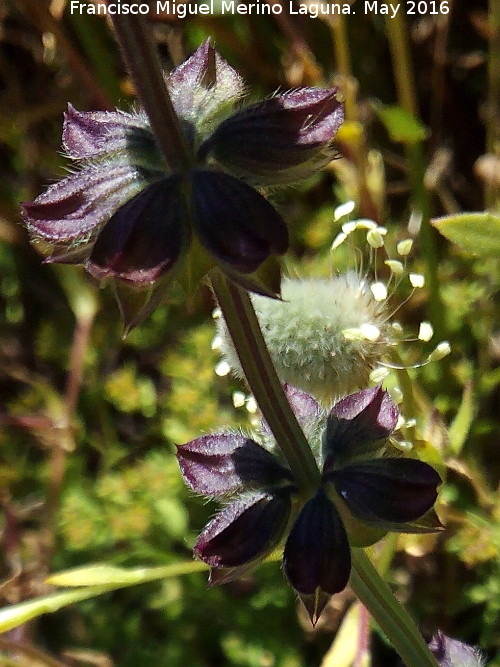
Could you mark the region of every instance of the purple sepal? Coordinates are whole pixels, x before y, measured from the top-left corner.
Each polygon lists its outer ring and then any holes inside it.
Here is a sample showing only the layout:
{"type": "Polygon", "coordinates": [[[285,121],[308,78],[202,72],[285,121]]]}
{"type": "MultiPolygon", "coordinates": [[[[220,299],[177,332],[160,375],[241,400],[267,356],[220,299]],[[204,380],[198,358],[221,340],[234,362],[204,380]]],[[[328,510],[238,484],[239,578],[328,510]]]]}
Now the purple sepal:
{"type": "Polygon", "coordinates": [[[211,132],[216,124],[231,111],[234,104],[245,93],[245,87],[242,79],[238,74],[218,53],[207,39],[187,60],[176,68],[167,79],[167,83],[174,107],[183,125],[187,140],[191,145],[197,143],[194,133],[203,139],[211,132]]]}
{"type": "Polygon", "coordinates": [[[317,606],[321,603],[324,607],[325,595],[319,596],[318,591],[329,596],[344,590],[350,576],[351,562],[349,544],[343,524],[334,506],[328,498],[324,490],[320,489],[302,508],[292,527],[284,548],[283,564],[285,573],[290,583],[301,596],[308,596],[304,601],[313,621],[317,620],[322,609],[317,606]],[[311,611],[311,602],[315,605],[311,611]]]}
{"type": "Polygon", "coordinates": [[[25,221],[30,230],[35,236],[53,243],[66,243],[84,238],[90,235],[104,222],[126,201],[135,195],[145,184],[136,169],[129,165],[110,165],[88,168],[72,175],[52,185],[31,203],[23,203],[25,221]]]}
{"type": "Polygon", "coordinates": [[[219,261],[242,273],[253,273],[271,254],[283,254],[288,249],[288,232],[283,219],[264,197],[244,183],[224,173],[205,170],[195,170],[192,175],[192,189],[194,224],[199,237],[204,247],[219,261]]]}
{"type": "Polygon", "coordinates": [[[337,89],[304,88],[288,92],[250,106],[224,120],[200,149],[200,156],[210,155],[231,173],[257,185],[270,185],[292,183],[310,176],[329,162],[336,155],[331,143],[344,118],[343,105],[336,99],[337,89]]]}
{"type": "Polygon", "coordinates": [[[142,284],[154,281],[162,274],[172,268],[179,256],[183,245],[187,245],[188,227],[186,223],[186,214],[181,197],[181,176],[170,176],[149,186],[119,209],[110,219],[99,234],[91,253],[87,269],[95,278],[115,277],[136,284],[142,284]]]}
{"type": "Polygon", "coordinates": [[[213,567],[237,567],[257,559],[261,559],[274,548],[279,541],[287,524],[291,508],[290,492],[284,491],[273,493],[257,493],[237,499],[214,517],[200,535],[193,550],[196,556],[213,567]]]}
{"type": "Polygon", "coordinates": [[[124,112],[116,112],[100,111],[82,112],[75,109],[72,105],[68,103],[68,109],[65,113],[62,138],[64,148],[68,157],[75,159],[95,159],[121,151],[133,149],[143,144],[149,149],[155,146],[152,134],[145,116],[128,114],[124,112]]]}
{"type": "Polygon", "coordinates": [[[400,458],[383,458],[378,460],[364,461],[325,473],[323,479],[333,482],[336,491],[356,517],[375,525],[390,529],[391,524],[404,524],[415,520],[422,516],[432,508],[437,497],[437,487],[441,482],[439,475],[431,466],[419,460],[400,458]]]}
{"type": "Polygon", "coordinates": [[[474,647],[454,639],[448,637],[439,630],[433,637],[428,645],[430,650],[438,662],[439,667],[483,667],[485,663],[480,651],[474,647]]]}
{"type": "Polygon", "coordinates": [[[399,410],[390,397],[388,393],[379,386],[354,393],[337,402],[330,411],[327,420],[327,425],[323,439],[323,457],[325,471],[332,467],[369,453],[372,453],[379,448],[379,441],[389,436],[396,427],[399,414],[399,410]]]}
{"type": "MultiPolygon", "coordinates": [[[[309,394],[287,383],[282,386],[286,396],[292,410],[296,417],[298,422],[302,429],[308,432],[310,426],[318,421],[323,411],[318,402],[309,394]]],[[[271,436],[271,431],[267,423],[263,420],[261,423],[261,429],[267,436],[271,436]]]]}
{"type": "Polygon", "coordinates": [[[183,477],[188,486],[196,492],[205,495],[221,495],[244,487],[248,489],[254,487],[267,488],[291,483],[292,477],[291,472],[279,464],[276,458],[269,452],[254,441],[239,434],[213,434],[200,437],[177,448],[177,456],[183,477]]]}

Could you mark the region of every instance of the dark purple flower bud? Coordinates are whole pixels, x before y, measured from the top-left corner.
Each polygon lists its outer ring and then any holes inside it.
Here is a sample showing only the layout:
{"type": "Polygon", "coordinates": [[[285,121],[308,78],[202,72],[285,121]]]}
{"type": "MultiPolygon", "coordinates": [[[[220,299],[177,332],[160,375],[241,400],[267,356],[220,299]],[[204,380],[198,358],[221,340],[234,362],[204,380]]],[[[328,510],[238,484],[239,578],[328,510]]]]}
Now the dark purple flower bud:
{"type": "Polygon", "coordinates": [[[181,222],[187,218],[181,195],[181,176],[172,176],[149,186],[119,209],[111,218],[99,234],[91,253],[87,268],[89,272],[97,278],[115,277],[138,284],[152,282],[174,265],[180,254],[182,247],[188,244],[189,227],[181,222]]]}
{"type": "Polygon", "coordinates": [[[485,662],[479,650],[462,642],[448,637],[439,630],[429,643],[429,648],[436,659],[440,667],[484,667],[485,662]]]}
{"type": "Polygon", "coordinates": [[[267,488],[285,486],[291,486],[292,476],[290,471],[279,464],[275,456],[252,440],[241,435],[229,434],[215,434],[203,436],[178,447],[177,455],[184,480],[195,492],[206,495],[222,495],[241,488],[267,488]]]}
{"type": "Polygon", "coordinates": [[[283,560],[285,574],[293,587],[300,594],[314,625],[330,596],[343,590],[347,584],[350,575],[351,563],[349,544],[343,524],[333,504],[328,498],[324,490],[320,489],[302,508],[293,525],[285,545],[283,560]]]}
{"type": "Polygon", "coordinates": [[[244,183],[224,173],[204,170],[195,170],[192,175],[192,191],[195,228],[204,247],[219,261],[242,273],[252,273],[272,254],[283,254],[288,248],[288,234],[286,226],[280,215],[261,195],[244,183]]]}
{"type": "Polygon", "coordinates": [[[136,152],[137,156],[149,154],[156,155],[156,161],[161,162],[161,155],[155,143],[146,117],[138,114],[128,114],[124,112],[79,112],[70,103],[65,114],[62,139],[64,148],[68,157],[81,160],[86,159],[96,159],[126,151],[136,152]]]}
{"type": "Polygon", "coordinates": [[[377,460],[364,461],[329,471],[323,475],[323,480],[333,482],[336,491],[356,517],[382,528],[400,530],[400,525],[416,520],[432,508],[437,498],[437,487],[441,482],[439,475],[431,466],[419,460],[400,458],[384,458],[377,460]]]}
{"type": "Polygon", "coordinates": [[[86,169],[52,185],[31,203],[23,203],[25,221],[30,231],[34,236],[55,244],[66,244],[90,237],[122,204],[140,191],[146,184],[137,170],[132,166],[111,164],[105,168],[97,166],[86,169]]]}
{"type": "Polygon", "coordinates": [[[326,470],[362,456],[376,452],[379,448],[380,440],[388,437],[396,427],[399,411],[387,392],[379,386],[351,394],[335,404],[328,416],[323,445],[324,453],[324,469],[326,470]]]}
{"type": "Polygon", "coordinates": [[[258,493],[235,500],[223,510],[208,524],[200,535],[194,548],[194,552],[201,560],[214,567],[236,567],[263,557],[273,549],[280,540],[288,522],[291,509],[290,493],[286,490],[274,493],[258,493]]]}
{"type": "Polygon", "coordinates": [[[336,155],[331,143],[344,118],[343,105],[337,100],[337,89],[325,89],[303,88],[254,104],[231,116],[221,123],[200,150],[200,154],[204,159],[208,154],[234,175],[259,186],[292,183],[310,176],[323,167],[336,155]]]}

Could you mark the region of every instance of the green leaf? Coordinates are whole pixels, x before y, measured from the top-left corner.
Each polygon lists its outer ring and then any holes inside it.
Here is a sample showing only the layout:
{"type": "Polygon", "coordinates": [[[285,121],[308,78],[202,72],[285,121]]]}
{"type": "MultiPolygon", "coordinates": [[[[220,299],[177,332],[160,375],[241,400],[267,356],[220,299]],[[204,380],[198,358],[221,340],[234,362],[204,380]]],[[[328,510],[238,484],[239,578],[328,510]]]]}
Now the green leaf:
{"type": "Polygon", "coordinates": [[[160,579],[188,574],[199,571],[208,570],[207,565],[199,561],[189,560],[189,561],[158,567],[123,568],[105,564],[96,564],[68,570],[52,575],[46,580],[49,584],[72,587],[82,586],[111,585],[115,587],[130,586],[160,579]]]}
{"type": "Polygon", "coordinates": [[[375,110],[381,121],[384,125],[392,141],[407,144],[413,144],[425,140],[428,135],[428,131],[422,123],[411,114],[398,106],[386,105],[376,105],[375,110]]]}
{"type": "Polygon", "coordinates": [[[475,408],[472,384],[468,383],[464,388],[462,399],[459,409],[455,417],[448,430],[449,442],[449,446],[454,455],[459,455],[464,445],[470,430],[475,413],[475,408]]]}
{"type": "Polygon", "coordinates": [[[113,589],[113,586],[94,586],[89,588],[60,592],[55,593],[0,609],[0,633],[6,632],[46,613],[52,613],[64,607],[79,601],[98,596],[113,589]]]}
{"type": "Polygon", "coordinates": [[[442,235],[468,253],[484,256],[500,257],[500,216],[485,212],[471,212],[432,219],[431,223],[442,235]]]}
{"type": "Polygon", "coordinates": [[[189,574],[209,569],[206,563],[190,560],[161,567],[122,568],[103,564],[97,564],[65,571],[51,576],[46,582],[56,585],[72,587],[80,587],[75,590],[57,592],[31,600],[0,609],[0,633],[6,632],[46,613],[52,613],[73,603],[92,598],[117,589],[166,578],[189,574]]]}

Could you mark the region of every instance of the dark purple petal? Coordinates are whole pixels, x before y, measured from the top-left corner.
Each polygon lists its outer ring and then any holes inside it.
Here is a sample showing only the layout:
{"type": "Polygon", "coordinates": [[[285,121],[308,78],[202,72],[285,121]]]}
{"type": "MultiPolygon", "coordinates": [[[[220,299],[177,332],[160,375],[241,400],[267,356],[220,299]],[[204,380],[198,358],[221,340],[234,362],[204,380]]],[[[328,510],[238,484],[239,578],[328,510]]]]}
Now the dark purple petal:
{"type": "Polygon", "coordinates": [[[333,465],[343,463],[361,455],[372,452],[377,448],[377,441],[388,437],[396,427],[399,411],[387,392],[378,386],[369,389],[354,393],[337,402],[331,410],[327,419],[327,425],[324,437],[324,470],[328,469],[333,465]]]}
{"type": "Polygon", "coordinates": [[[149,186],[119,209],[108,222],[99,234],[91,253],[88,271],[97,278],[104,278],[112,276],[138,284],[150,282],[155,280],[174,265],[181,251],[182,246],[187,244],[189,232],[188,224],[181,195],[181,177],[172,176],[149,186]]]}
{"type": "Polygon", "coordinates": [[[441,483],[441,479],[436,471],[428,464],[418,460],[401,458],[384,458],[378,460],[359,462],[325,474],[323,479],[333,482],[336,491],[355,516],[365,521],[386,527],[393,523],[407,523],[419,518],[432,508],[437,498],[437,486],[441,483]]]}
{"type": "Polygon", "coordinates": [[[145,183],[137,170],[127,165],[116,166],[112,164],[85,169],[54,184],[32,202],[23,204],[25,221],[31,233],[35,236],[54,243],[63,243],[81,239],[93,233],[96,228],[109,218],[121,205],[135,195],[144,187],[145,183]]]}
{"type": "Polygon", "coordinates": [[[69,157],[77,159],[98,158],[120,151],[127,150],[132,154],[142,148],[143,152],[151,152],[156,153],[159,160],[159,153],[145,116],[133,115],[122,112],[105,112],[101,111],[81,112],[69,104],[65,116],[62,136],[64,149],[69,157]]]}
{"type": "Polygon", "coordinates": [[[287,524],[291,508],[290,492],[282,491],[278,493],[259,493],[234,501],[223,510],[208,524],[200,535],[194,548],[195,555],[208,564],[214,567],[237,567],[265,555],[277,545],[287,524]]]}
{"type": "Polygon", "coordinates": [[[337,100],[337,89],[301,88],[252,105],[233,115],[221,123],[200,151],[200,156],[205,157],[209,154],[234,175],[259,185],[267,185],[294,182],[308,177],[327,164],[334,156],[335,152],[330,143],[344,119],[343,105],[337,100]]]}
{"type": "Polygon", "coordinates": [[[350,575],[351,563],[349,544],[343,524],[334,506],[321,488],[317,494],[304,505],[293,525],[285,546],[283,561],[285,574],[293,587],[302,597],[306,596],[305,603],[314,623],[321,610],[317,605],[325,602],[325,596],[319,596],[319,592],[329,595],[342,591],[347,584],[350,575]],[[311,603],[314,603],[314,615],[310,609],[311,603]]]}
{"type": "Polygon", "coordinates": [[[480,651],[474,647],[448,637],[439,630],[434,636],[429,643],[429,648],[436,659],[439,667],[483,667],[485,663],[480,651]]]}
{"type": "Polygon", "coordinates": [[[213,434],[200,437],[177,448],[177,455],[184,480],[195,492],[206,495],[221,495],[242,487],[253,487],[268,488],[273,486],[290,485],[292,478],[290,471],[280,465],[275,456],[252,440],[237,434],[213,434]]]}
{"type": "Polygon", "coordinates": [[[195,170],[192,175],[194,219],[195,227],[203,246],[219,261],[242,273],[250,273],[256,270],[271,254],[283,254],[288,248],[288,234],[286,226],[282,218],[266,199],[246,184],[222,172],[195,170]]]}

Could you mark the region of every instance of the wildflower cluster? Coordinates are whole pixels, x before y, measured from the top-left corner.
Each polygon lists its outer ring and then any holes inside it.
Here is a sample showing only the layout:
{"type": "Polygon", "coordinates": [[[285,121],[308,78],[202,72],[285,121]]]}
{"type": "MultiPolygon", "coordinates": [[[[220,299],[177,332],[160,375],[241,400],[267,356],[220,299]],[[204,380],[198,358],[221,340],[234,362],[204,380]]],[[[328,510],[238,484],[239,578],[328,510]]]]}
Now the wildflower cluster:
{"type": "Polygon", "coordinates": [[[78,164],[79,170],[52,186],[32,203],[24,203],[25,223],[42,250],[49,252],[47,262],[83,263],[94,277],[118,279],[134,286],[148,286],[162,277],[173,278],[186,263],[200,278],[215,265],[246,288],[268,294],[280,292],[276,272],[257,271],[271,257],[287,251],[289,234],[281,216],[256,188],[291,183],[312,175],[335,156],[332,140],[343,119],[343,108],[334,89],[299,88],[230,113],[246,92],[242,79],[221,57],[207,40],[189,59],[172,72],[166,81],[191,161],[185,173],[173,172],[157,145],[145,112],[78,112],[70,105],[65,118],[63,141],[66,154],[78,164]]]}
{"type": "MultiPolygon", "coordinates": [[[[204,528],[194,548],[194,553],[212,567],[211,584],[225,583],[246,572],[268,555],[284,540],[283,563],[285,575],[304,603],[314,624],[331,595],[344,589],[349,579],[351,566],[350,546],[359,546],[376,541],[387,531],[424,532],[437,530],[440,525],[432,509],[441,479],[432,467],[418,460],[386,455],[386,440],[395,429],[398,419],[398,409],[387,393],[378,387],[358,392],[339,400],[327,414],[310,395],[287,385],[287,397],[303,429],[310,438],[321,473],[314,495],[304,493],[287,466],[274,451],[241,434],[225,433],[203,436],[177,448],[179,463],[186,483],[196,492],[204,495],[224,497],[236,493],[236,497],[204,528]]],[[[269,440],[268,428],[263,423],[261,436],[265,442],[269,440]]]]}

